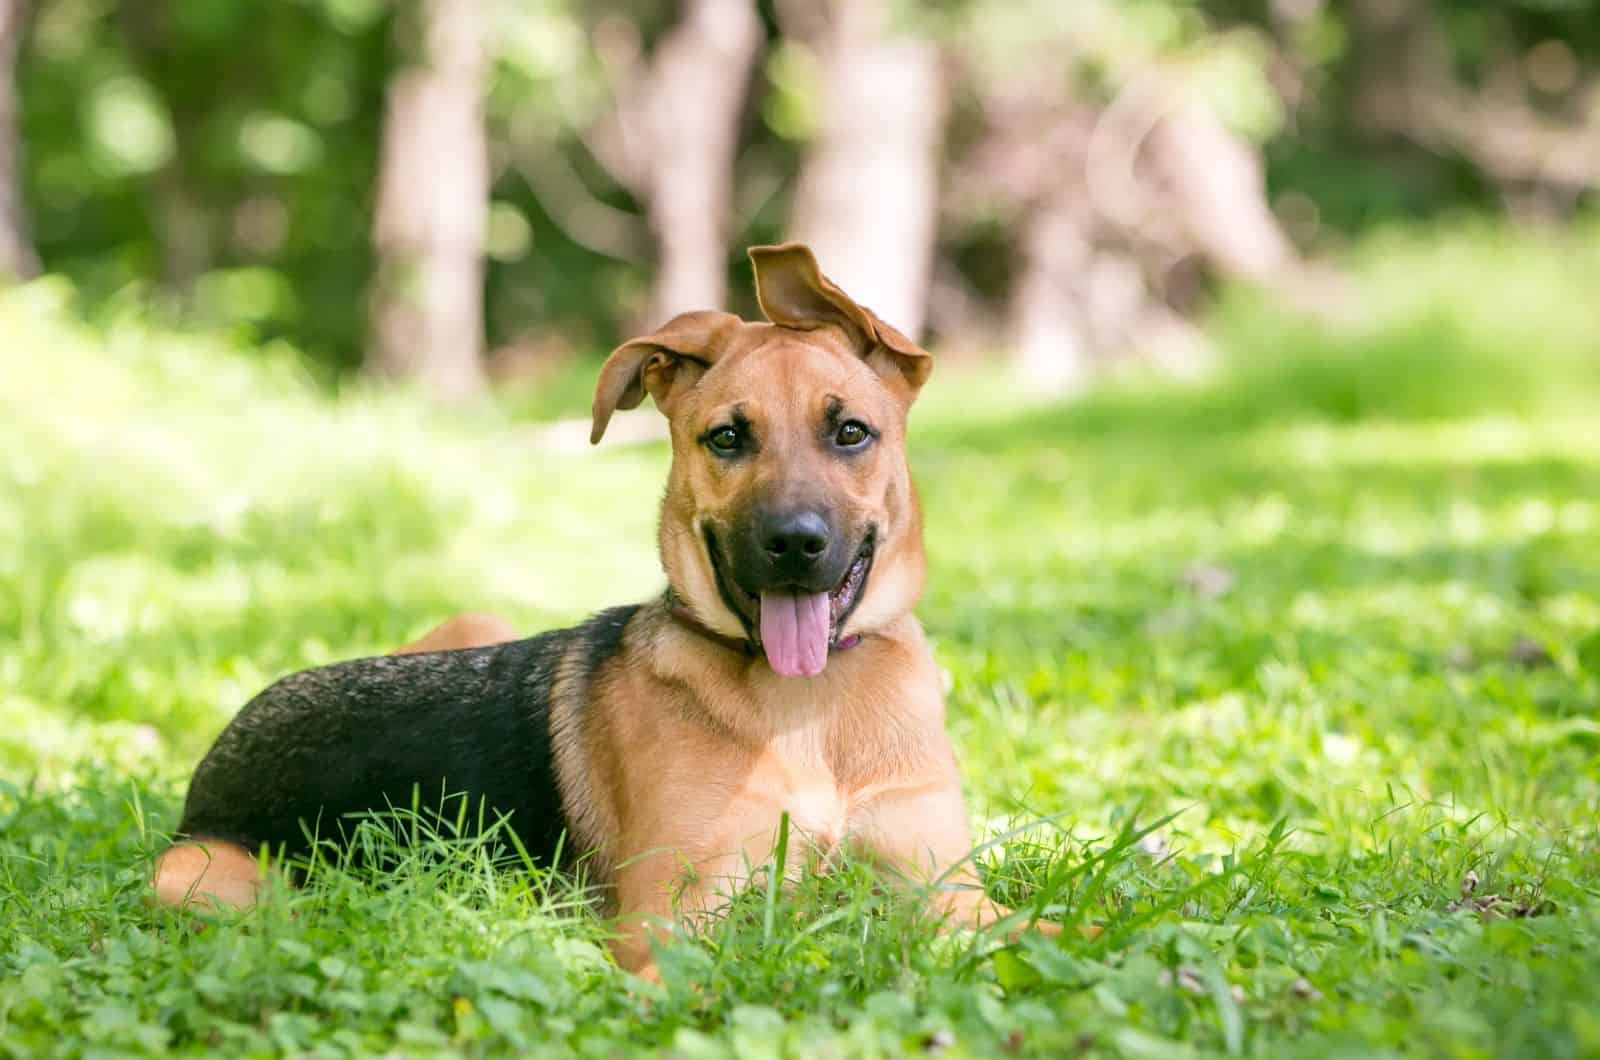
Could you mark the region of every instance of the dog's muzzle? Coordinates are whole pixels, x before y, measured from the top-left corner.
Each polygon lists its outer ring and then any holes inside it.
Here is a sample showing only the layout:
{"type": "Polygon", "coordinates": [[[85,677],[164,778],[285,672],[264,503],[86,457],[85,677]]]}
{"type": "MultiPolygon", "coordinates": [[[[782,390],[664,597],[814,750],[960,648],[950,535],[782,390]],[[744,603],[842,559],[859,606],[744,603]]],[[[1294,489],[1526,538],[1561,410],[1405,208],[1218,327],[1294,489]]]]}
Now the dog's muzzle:
{"type": "Polygon", "coordinates": [[[852,557],[842,534],[836,530],[827,514],[815,508],[758,511],[734,534],[732,561],[734,578],[740,588],[754,596],[773,589],[807,593],[828,592],[841,581],[852,557]]]}
{"type": "Polygon", "coordinates": [[[724,600],[742,620],[752,642],[760,646],[774,672],[785,677],[814,677],[824,670],[830,650],[839,646],[841,630],[862,596],[871,566],[876,535],[871,529],[863,534],[843,534],[818,510],[792,509],[758,514],[733,532],[725,555],[719,537],[708,529],[706,543],[724,600]]]}

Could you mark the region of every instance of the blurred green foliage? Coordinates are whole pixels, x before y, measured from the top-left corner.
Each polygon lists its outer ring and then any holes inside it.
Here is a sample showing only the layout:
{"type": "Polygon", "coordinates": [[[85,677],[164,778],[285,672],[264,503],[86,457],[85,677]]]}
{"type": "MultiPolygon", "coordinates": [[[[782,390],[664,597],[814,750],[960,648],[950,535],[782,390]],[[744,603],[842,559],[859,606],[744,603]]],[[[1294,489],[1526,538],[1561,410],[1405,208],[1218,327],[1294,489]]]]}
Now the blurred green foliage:
{"type": "Polygon", "coordinates": [[[99,0],[62,0],[40,6],[20,73],[27,190],[39,247],[49,269],[73,278],[93,305],[122,292],[151,293],[159,283],[190,298],[187,306],[205,322],[232,322],[261,337],[286,335],[337,364],[351,363],[362,325],[361,304],[369,270],[368,224],[382,96],[388,69],[388,5],[378,0],[292,0],[264,10],[216,0],[184,0],[169,4],[121,4],[99,0]]]}
{"type": "MultiPolygon", "coordinates": [[[[19,68],[26,195],[43,261],[113,317],[129,296],[158,292],[176,313],[262,340],[285,337],[308,354],[322,378],[335,378],[359,362],[364,333],[364,294],[370,274],[369,226],[384,88],[396,62],[389,0],[288,0],[260,9],[223,0],[123,3],[112,0],[51,0],[39,5],[19,68]]],[[[1261,0],[1151,0],[1074,3],[962,0],[897,5],[899,31],[938,39],[956,78],[947,170],[974,136],[973,85],[1008,75],[1020,47],[1042,43],[1059,54],[1061,87],[1101,103],[1151,61],[1182,65],[1232,127],[1264,145],[1273,200],[1292,193],[1300,223],[1291,227],[1315,249],[1384,222],[1500,209],[1499,191],[1474,164],[1446,150],[1393,139],[1377,143],[1354,126],[1348,103],[1359,71],[1349,1],[1272,3],[1261,0]],[[1299,89],[1291,106],[1279,88],[1289,66],[1299,89]]],[[[556,335],[582,353],[606,348],[633,322],[649,283],[649,262],[610,258],[579,244],[551,216],[526,176],[529,159],[556,159],[600,206],[636,216],[641,207],[586,150],[585,137],[610,105],[614,86],[592,43],[596,26],[624,21],[647,49],[670,25],[677,9],[663,0],[495,0],[495,68],[489,103],[494,179],[486,302],[491,346],[556,335]]],[[[770,45],[742,126],[730,271],[742,269],[737,248],[781,235],[797,162],[816,125],[818,70],[805,44],[786,38],[771,5],[761,5],[770,45]]],[[[1436,7],[1454,68],[1472,85],[1542,42],[1556,41],[1587,71],[1600,47],[1600,21],[1585,0],[1524,0],[1496,5],[1442,0],[1436,7]]],[[[941,254],[972,291],[988,295],[1007,280],[998,256],[1008,203],[947,211],[941,254]]]]}

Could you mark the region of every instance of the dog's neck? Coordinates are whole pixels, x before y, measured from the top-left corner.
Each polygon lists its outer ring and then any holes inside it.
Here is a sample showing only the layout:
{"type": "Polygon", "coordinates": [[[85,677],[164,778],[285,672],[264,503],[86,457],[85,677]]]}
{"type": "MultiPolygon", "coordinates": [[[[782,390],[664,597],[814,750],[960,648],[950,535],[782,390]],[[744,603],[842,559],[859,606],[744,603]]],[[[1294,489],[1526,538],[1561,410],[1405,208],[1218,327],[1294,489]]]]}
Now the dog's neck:
{"type": "MultiPolygon", "coordinates": [[[[684,628],[730,651],[749,657],[761,656],[760,646],[748,638],[731,637],[715,631],[698,620],[690,609],[669,586],[664,595],[663,602],[669,617],[684,628]]],[[[862,639],[859,633],[841,639],[830,647],[830,653],[844,651],[856,646],[862,639]]]]}
{"type": "Polygon", "coordinates": [[[728,636],[711,629],[696,618],[693,613],[671,588],[667,588],[663,600],[668,616],[684,628],[728,650],[747,656],[754,656],[760,653],[758,647],[747,638],[737,638],[728,636]]]}

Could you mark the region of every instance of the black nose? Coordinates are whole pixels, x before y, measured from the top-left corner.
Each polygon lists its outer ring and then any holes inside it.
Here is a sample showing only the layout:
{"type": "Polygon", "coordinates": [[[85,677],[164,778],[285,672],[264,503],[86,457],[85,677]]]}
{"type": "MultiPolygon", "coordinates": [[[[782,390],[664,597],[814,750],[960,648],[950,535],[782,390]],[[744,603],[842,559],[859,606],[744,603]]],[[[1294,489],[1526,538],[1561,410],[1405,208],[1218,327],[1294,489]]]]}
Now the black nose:
{"type": "Polygon", "coordinates": [[[830,540],[830,531],[828,523],[821,513],[811,510],[800,510],[774,515],[763,521],[761,543],[763,550],[774,567],[797,574],[807,571],[826,554],[830,540]]]}

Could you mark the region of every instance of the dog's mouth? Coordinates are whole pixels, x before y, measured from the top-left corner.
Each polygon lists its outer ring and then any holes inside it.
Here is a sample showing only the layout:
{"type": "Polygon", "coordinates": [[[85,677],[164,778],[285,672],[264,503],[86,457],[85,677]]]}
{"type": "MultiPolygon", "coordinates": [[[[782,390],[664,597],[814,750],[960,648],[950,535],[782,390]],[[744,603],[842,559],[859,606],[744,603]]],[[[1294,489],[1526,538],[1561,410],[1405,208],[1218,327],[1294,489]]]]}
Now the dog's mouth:
{"type": "Polygon", "coordinates": [[[815,677],[825,668],[829,651],[839,645],[843,628],[863,597],[875,552],[875,532],[869,531],[838,584],[833,589],[814,593],[797,586],[776,586],[757,593],[746,591],[729,578],[715,535],[708,527],[704,535],[718,590],[726,605],[739,617],[750,643],[761,648],[773,670],[781,676],[815,677]]]}

